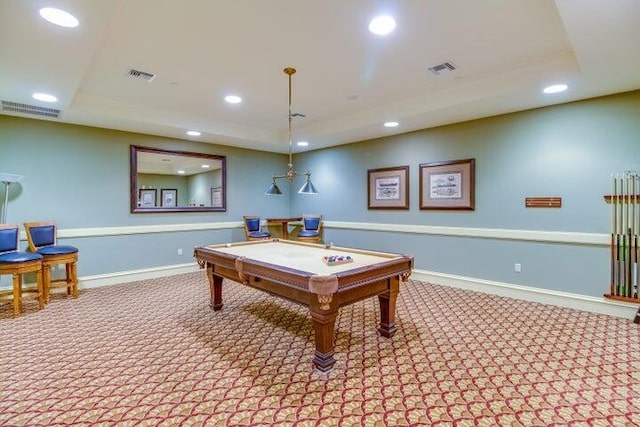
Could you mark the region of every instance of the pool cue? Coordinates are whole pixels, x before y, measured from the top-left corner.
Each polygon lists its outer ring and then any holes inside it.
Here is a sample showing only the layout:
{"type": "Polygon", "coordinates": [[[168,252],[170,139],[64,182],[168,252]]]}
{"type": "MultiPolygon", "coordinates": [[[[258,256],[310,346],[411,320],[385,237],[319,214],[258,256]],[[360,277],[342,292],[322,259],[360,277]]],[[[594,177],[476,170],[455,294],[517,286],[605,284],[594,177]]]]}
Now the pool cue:
{"type": "Polygon", "coordinates": [[[627,198],[625,208],[627,212],[627,228],[624,230],[627,234],[627,248],[628,254],[626,275],[627,279],[624,285],[624,292],[625,296],[630,297],[631,295],[632,282],[633,278],[632,276],[633,260],[632,254],[633,250],[633,241],[631,237],[631,230],[632,226],[631,215],[631,190],[633,187],[631,184],[631,172],[627,172],[626,176],[627,186],[627,198]]]}
{"type": "Polygon", "coordinates": [[[624,280],[624,239],[622,234],[624,217],[623,216],[623,211],[622,206],[624,188],[622,188],[623,179],[617,173],[616,177],[618,181],[618,191],[616,194],[616,202],[618,214],[617,241],[617,257],[618,261],[617,266],[618,273],[617,288],[617,295],[622,296],[622,284],[624,280]]]}
{"type": "Polygon", "coordinates": [[[635,176],[631,172],[629,178],[630,182],[629,211],[630,220],[629,229],[630,249],[630,253],[629,284],[628,296],[633,298],[634,292],[635,268],[637,261],[635,256],[637,248],[636,246],[637,242],[635,238],[636,231],[635,228],[635,205],[634,194],[636,190],[635,185],[635,176]]]}
{"type": "Polygon", "coordinates": [[[625,179],[625,172],[616,175],[617,185],[616,198],[617,220],[616,236],[617,246],[617,289],[616,294],[619,296],[625,296],[626,268],[626,235],[625,230],[626,226],[625,207],[625,196],[626,192],[625,179]]]}
{"type": "Polygon", "coordinates": [[[627,202],[626,206],[627,216],[627,264],[625,290],[625,294],[628,298],[632,296],[632,269],[633,261],[632,254],[633,250],[632,241],[632,219],[631,214],[632,210],[631,201],[631,191],[632,187],[630,177],[631,179],[631,175],[629,172],[627,175],[627,202]]]}
{"type": "Polygon", "coordinates": [[[616,182],[614,178],[614,174],[612,172],[611,177],[611,195],[610,199],[611,209],[611,240],[610,244],[611,258],[611,272],[610,289],[610,293],[612,296],[615,295],[616,285],[616,274],[615,243],[616,215],[615,208],[615,204],[614,195],[616,191],[616,182]]]}
{"type": "Polygon", "coordinates": [[[614,231],[615,236],[614,243],[614,256],[615,260],[614,265],[614,295],[618,295],[619,287],[619,263],[620,257],[619,248],[620,246],[618,230],[619,225],[618,192],[618,174],[616,174],[614,178],[614,194],[612,194],[612,203],[614,206],[614,214],[615,218],[614,223],[614,231]]]}
{"type": "Polygon", "coordinates": [[[638,298],[638,233],[640,230],[640,209],[638,209],[638,192],[640,189],[638,186],[638,175],[637,173],[633,175],[633,241],[634,245],[633,258],[633,291],[630,295],[634,298],[638,298]]]}

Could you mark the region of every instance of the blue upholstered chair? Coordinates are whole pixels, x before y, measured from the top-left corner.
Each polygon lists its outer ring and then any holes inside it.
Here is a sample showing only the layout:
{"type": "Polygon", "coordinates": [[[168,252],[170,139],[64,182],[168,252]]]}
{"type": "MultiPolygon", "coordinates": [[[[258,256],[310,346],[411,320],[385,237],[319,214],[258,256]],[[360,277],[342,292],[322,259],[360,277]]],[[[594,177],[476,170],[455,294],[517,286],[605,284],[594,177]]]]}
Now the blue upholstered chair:
{"type": "Polygon", "coordinates": [[[322,215],[318,214],[303,214],[302,222],[303,228],[298,234],[297,237],[298,240],[310,242],[319,242],[321,238],[322,215]]]}
{"type": "Polygon", "coordinates": [[[0,275],[11,274],[13,277],[13,283],[12,290],[0,292],[0,296],[4,299],[12,295],[14,316],[19,316],[22,310],[22,302],[25,300],[38,300],[40,310],[44,307],[44,293],[42,269],[42,263],[43,257],[36,253],[19,251],[19,226],[16,224],[0,224],[0,275]],[[36,272],[37,287],[35,289],[23,289],[22,284],[23,280],[22,274],[29,272],[36,272]]]}
{"type": "Polygon", "coordinates": [[[245,235],[248,240],[263,240],[271,238],[271,233],[261,230],[260,217],[252,215],[247,215],[243,217],[245,235]]]}
{"type": "Polygon", "coordinates": [[[78,257],[78,248],[68,245],[57,245],[57,232],[56,223],[52,221],[47,222],[34,222],[24,223],[28,241],[28,251],[40,254],[43,258],[42,265],[45,303],[49,302],[52,289],[63,287],[67,289],[67,294],[76,298],[78,294],[77,263],[78,257]],[[53,265],[65,264],[65,277],[61,279],[52,279],[51,270],[53,265]]]}

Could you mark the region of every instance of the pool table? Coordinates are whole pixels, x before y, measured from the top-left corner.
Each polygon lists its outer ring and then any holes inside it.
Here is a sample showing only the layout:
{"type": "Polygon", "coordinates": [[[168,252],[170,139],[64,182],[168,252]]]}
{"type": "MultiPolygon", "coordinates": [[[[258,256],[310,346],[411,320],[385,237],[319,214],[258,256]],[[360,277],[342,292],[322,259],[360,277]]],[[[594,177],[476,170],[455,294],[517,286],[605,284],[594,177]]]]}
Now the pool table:
{"type": "Polygon", "coordinates": [[[210,305],[213,310],[221,310],[223,306],[222,297],[222,282],[226,278],[309,307],[315,334],[315,352],[313,363],[318,370],[325,372],[330,371],[335,363],[334,354],[334,334],[339,308],[369,297],[378,296],[381,318],[377,329],[381,335],[388,338],[396,334],[395,311],[400,281],[406,281],[411,274],[414,260],[412,256],[370,251],[286,240],[273,239],[268,240],[201,246],[194,248],[194,255],[201,268],[205,268],[210,287],[210,305]],[[331,262],[331,257],[338,257],[331,262]]]}

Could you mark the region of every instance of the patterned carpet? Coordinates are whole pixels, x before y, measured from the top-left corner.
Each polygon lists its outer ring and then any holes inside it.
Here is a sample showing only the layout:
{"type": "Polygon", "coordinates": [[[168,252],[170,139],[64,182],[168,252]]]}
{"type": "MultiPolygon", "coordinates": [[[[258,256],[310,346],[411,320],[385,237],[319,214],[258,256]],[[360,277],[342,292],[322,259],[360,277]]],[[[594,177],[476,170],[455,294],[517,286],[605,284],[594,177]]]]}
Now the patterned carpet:
{"type": "Polygon", "coordinates": [[[537,304],[413,281],[402,285],[396,316],[398,332],[391,340],[376,335],[377,299],[373,298],[343,308],[337,321],[336,366],[328,375],[314,371],[311,361],[314,349],[312,325],[306,309],[232,282],[224,282],[224,310],[214,313],[208,306],[208,287],[203,272],[82,291],[78,300],[57,297],[41,312],[33,304],[21,318],[11,319],[11,305],[0,306],[0,426],[157,426],[609,426],[640,426],[640,328],[629,320],[537,304]]]}

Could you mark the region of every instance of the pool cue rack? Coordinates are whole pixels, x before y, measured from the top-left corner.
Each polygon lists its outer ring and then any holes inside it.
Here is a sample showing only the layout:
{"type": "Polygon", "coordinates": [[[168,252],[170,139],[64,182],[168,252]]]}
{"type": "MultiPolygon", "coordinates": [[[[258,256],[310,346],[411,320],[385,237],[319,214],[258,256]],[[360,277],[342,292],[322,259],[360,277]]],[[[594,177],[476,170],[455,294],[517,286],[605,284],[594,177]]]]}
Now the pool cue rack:
{"type": "MultiPolygon", "coordinates": [[[[640,302],[639,293],[639,271],[638,260],[640,256],[640,174],[630,171],[611,175],[611,194],[604,196],[604,200],[611,205],[611,276],[609,293],[605,294],[604,297],[616,300],[636,303],[640,302]]],[[[640,323],[640,309],[634,321],[640,323]]]]}

